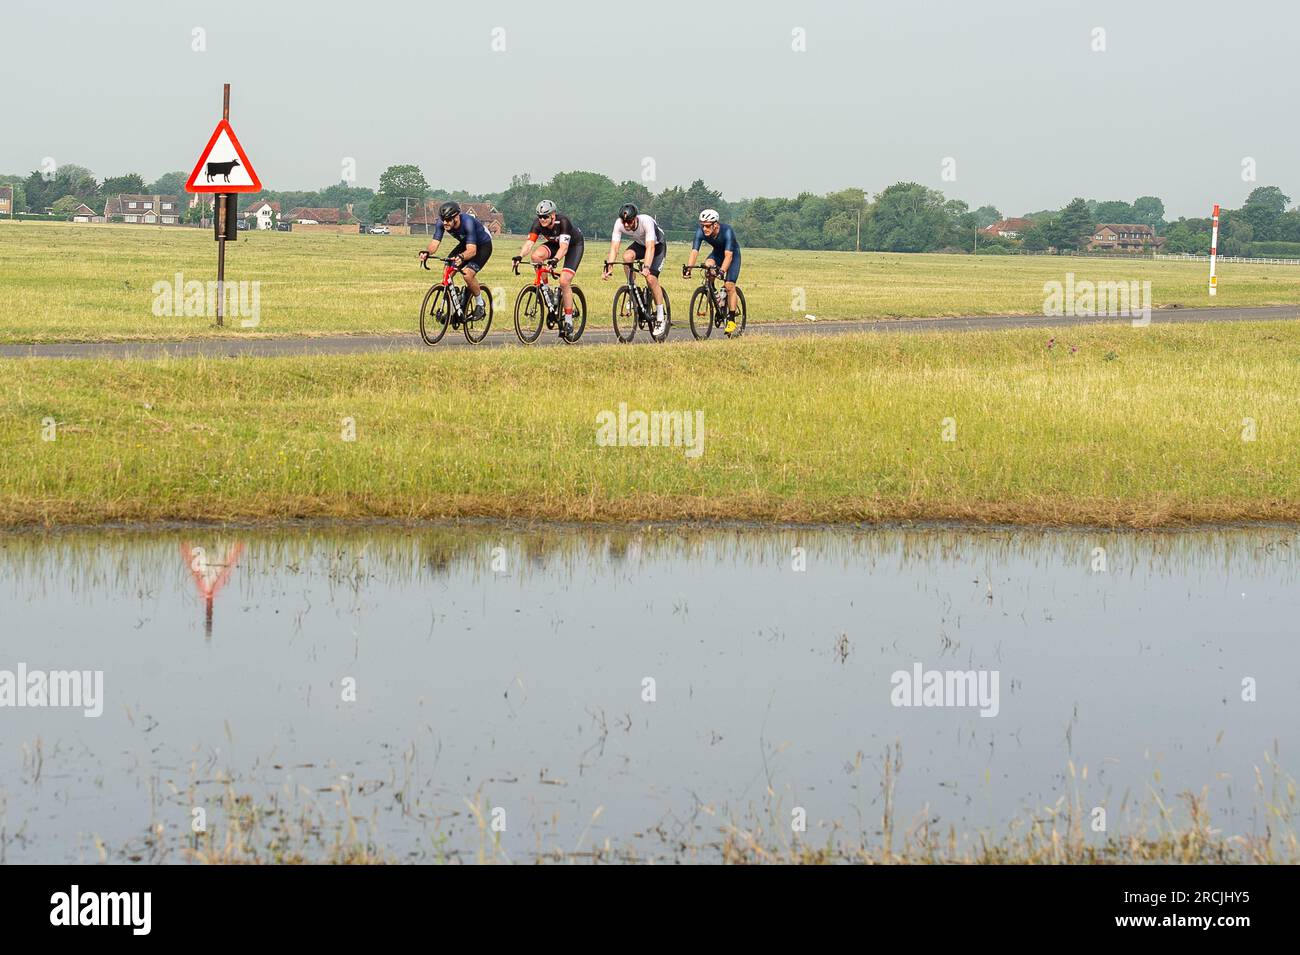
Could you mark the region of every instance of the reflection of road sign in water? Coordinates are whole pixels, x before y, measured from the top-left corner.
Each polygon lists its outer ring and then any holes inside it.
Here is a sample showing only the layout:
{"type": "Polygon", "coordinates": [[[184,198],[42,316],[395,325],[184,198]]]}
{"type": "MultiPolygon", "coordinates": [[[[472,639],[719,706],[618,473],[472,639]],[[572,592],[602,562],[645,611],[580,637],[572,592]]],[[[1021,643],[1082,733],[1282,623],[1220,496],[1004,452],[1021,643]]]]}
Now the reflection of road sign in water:
{"type": "Polygon", "coordinates": [[[190,192],[231,193],[260,191],[261,182],[251,165],[228,121],[223,119],[217,127],[195,166],[184,188],[190,192]]]}
{"type": "Polygon", "coordinates": [[[205,629],[207,636],[211,637],[214,599],[228,581],[244,549],[244,541],[237,541],[226,550],[224,558],[217,557],[215,552],[211,557],[204,547],[192,547],[189,542],[181,542],[181,554],[194,580],[200,596],[205,600],[205,629]]]}

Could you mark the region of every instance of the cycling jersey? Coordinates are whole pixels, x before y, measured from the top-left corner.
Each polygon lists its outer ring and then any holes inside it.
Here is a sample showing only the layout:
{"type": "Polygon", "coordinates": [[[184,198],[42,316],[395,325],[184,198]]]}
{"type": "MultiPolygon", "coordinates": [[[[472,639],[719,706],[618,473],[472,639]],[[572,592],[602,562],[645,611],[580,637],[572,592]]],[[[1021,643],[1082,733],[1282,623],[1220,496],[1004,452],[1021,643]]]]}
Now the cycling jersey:
{"type": "Polygon", "coordinates": [[[463,245],[474,244],[481,247],[492,243],[492,236],[486,227],[474,216],[463,211],[460,215],[460,226],[456,229],[449,228],[440,219],[435,223],[433,235],[434,239],[441,240],[445,233],[449,233],[458,239],[463,245]]]}
{"type": "Polygon", "coordinates": [[[547,239],[568,239],[570,243],[579,243],[583,241],[583,233],[568,217],[557,214],[550,226],[543,226],[539,218],[535,219],[529,235],[529,241],[536,242],[539,236],[543,236],[547,239]]]}
{"type": "Polygon", "coordinates": [[[703,242],[708,242],[720,265],[723,256],[727,251],[731,251],[734,257],[739,256],[740,248],[733,229],[729,224],[720,224],[717,234],[713,237],[706,236],[701,226],[697,226],[693,249],[699,251],[703,242]]]}
{"type": "Polygon", "coordinates": [[[653,242],[661,247],[665,242],[664,234],[658,223],[648,215],[643,213],[638,215],[634,226],[630,228],[626,226],[621,219],[616,219],[613,231],[612,238],[620,241],[625,237],[637,244],[645,246],[648,240],[653,242]]]}

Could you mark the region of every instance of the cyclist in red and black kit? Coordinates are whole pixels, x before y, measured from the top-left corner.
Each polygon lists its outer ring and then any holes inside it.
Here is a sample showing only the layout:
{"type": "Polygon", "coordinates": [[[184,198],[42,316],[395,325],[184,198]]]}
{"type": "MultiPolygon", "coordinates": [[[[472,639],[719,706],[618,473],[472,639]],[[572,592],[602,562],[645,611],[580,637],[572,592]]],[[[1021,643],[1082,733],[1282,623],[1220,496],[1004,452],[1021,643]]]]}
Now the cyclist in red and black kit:
{"type": "Polygon", "coordinates": [[[567,217],[558,213],[556,205],[552,200],[544,199],[536,207],[537,217],[518,255],[512,261],[520,262],[531,253],[531,261],[539,264],[551,258],[563,261],[560,279],[563,309],[563,330],[567,336],[573,329],[573,306],[572,283],[584,253],[584,236],[580,229],[567,217]],[[545,239],[538,245],[539,237],[545,239]]]}

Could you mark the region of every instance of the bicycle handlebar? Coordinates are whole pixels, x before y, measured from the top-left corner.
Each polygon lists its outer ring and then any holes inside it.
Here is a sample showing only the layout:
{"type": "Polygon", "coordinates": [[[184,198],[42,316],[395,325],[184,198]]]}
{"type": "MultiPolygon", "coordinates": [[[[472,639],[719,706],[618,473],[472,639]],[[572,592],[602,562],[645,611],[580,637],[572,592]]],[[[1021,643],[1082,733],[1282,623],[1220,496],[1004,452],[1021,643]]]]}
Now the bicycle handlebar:
{"type": "MultiPolygon", "coordinates": [[[[550,258],[541,263],[531,260],[529,264],[539,271],[547,270],[552,277],[559,278],[559,274],[555,270],[555,265],[558,264],[558,260],[554,258],[550,258]]],[[[514,275],[520,275],[519,266],[524,262],[521,257],[516,256],[512,259],[514,275]]]]}
{"type": "MultiPolygon", "coordinates": [[[[439,256],[435,254],[427,254],[421,259],[421,263],[424,269],[429,270],[428,259],[436,259],[442,261],[447,264],[452,266],[452,262],[449,257],[439,256]]],[[[458,273],[462,271],[463,266],[453,266],[458,273]]]]}

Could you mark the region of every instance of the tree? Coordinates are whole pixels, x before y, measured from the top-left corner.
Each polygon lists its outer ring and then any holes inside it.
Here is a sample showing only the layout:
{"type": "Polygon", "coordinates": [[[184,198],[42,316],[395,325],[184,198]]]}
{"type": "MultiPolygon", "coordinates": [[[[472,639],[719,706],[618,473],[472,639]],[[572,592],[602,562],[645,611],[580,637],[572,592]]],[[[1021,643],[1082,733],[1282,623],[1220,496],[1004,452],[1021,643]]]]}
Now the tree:
{"type": "Polygon", "coordinates": [[[1132,221],[1136,224],[1146,224],[1159,233],[1165,225],[1164,219],[1165,209],[1161,199],[1154,196],[1145,196],[1135,199],[1132,205],[1132,221]]]}
{"type": "Polygon", "coordinates": [[[1130,204],[1119,200],[1110,200],[1097,203],[1094,212],[1095,221],[1099,223],[1136,223],[1134,207],[1130,204]]]}
{"type": "Polygon", "coordinates": [[[418,166],[411,164],[390,165],[381,175],[379,182],[379,191],[370,202],[369,213],[378,221],[396,209],[405,209],[408,204],[405,199],[412,198],[422,200],[428,197],[430,192],[428,183],[418,166]]]}
{"type": "Polygon", "coordinates": [[[54,202],[52,209],[54,215],[58,217],[70,218],[78,207],[83,203],[75,196],[64,196],[54,202]]]}
{"type": "Polygon", "coordinates": [[[1280,220],[1286,210],[1289,199],[1277,186],[1267,186],[1254,189],[1239,212],[1241,217],[1251,225],[1254,239],[1266,241],[1280,238],[1279,231],[1280,220]]]}
{"type": "Polygon", "coordinates": [[[913,182],[902,182],[890,186],[878,195],[874,204],[869,228],[863,229],[867,248],[884,251],[907,252],[919,252],[936,247],[941,232],[948,220],[942,193],[913,182]]]}
{"type": "Polygon", "coordinates": [[[975,210],[974,214],[977,227],[983,229],[1002,219],[1003,215],[997,208],[991,205],[985,205],[975,210]]]}
{"type": "Polygon", "coordinates": [[[145,184],[140,174],[130,173],[125,175],[106,178],[98,190],[105,199],[114,196],[124,194],[141,194],[145,192],[145,184]]]}
{"type": "Polygon", "coordinates": [[[1059,248],[1067,248],[1082,249],[1090,240],[1095,230],[1095,221],[1089,212],[1086,201],[1081,198],[1075,198],[1065,207],[1056,223],[1059,227],[1059,242],[1053,243],[1059,248]]]}
{"type": "Polygon", "coordinates": [[[189,175],[183,171],[173,171],[164,174],[144,189],[147,194],[155,194],[178,195],[184,192],[184,187],[189,175]]]}

